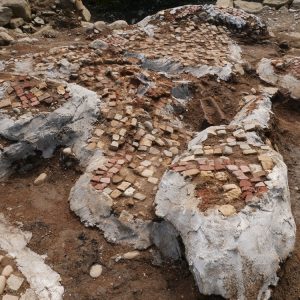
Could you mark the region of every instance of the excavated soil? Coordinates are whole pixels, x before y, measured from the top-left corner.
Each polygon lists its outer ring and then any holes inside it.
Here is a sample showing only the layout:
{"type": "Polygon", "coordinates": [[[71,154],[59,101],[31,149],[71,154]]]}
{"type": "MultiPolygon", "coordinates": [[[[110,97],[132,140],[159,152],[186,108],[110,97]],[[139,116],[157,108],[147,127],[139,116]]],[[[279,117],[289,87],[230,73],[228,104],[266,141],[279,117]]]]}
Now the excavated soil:
{"type": "Polygon", "coordinates": [[[292,300],[299,299],[300,293],[300,147],[300,107],[299,102],[291,100],[289,101],[282,97],[281,101],[274,104],[274,109],[277,129],[274,131],[275,135],[274,139],[279,150],[279,151],[283,156],[284,160],[288,167],[289,184],[290,188],[292,210],[296,223],[297,229],[295,249],[293,253],[283,266],[279,274],[280,276],[280,280],[278,285],[275,289],[273,294],[272,299],[277,300],[283,300],[281,299],[292,300]]]}

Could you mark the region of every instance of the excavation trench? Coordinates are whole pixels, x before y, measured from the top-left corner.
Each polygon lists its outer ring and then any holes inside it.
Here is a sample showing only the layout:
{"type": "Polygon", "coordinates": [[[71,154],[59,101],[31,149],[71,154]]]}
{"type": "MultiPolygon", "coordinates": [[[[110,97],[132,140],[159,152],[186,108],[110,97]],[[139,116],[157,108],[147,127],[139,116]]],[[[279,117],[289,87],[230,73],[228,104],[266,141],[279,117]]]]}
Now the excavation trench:
{"type": "Polygon", "coordinates": [[[213,0],[208,1],[194,0],[167,0],[159,1],[155,0],[147,1],[143,0],[143,1],[138,0],[124,1],[120,0],[114,1],[99,1],[99,4],[95,4],[95,1],[91,0],[83,0],[84,3],[88,9],[92,12],[92,16],[94,20],[102,20],[110,22],[121,19],[125,20],[131,24],[135,23],[141,20],[147,16],[154,14],[161,10],[171,8],[188,4],[203,4],[214,3],[213,0]]]}

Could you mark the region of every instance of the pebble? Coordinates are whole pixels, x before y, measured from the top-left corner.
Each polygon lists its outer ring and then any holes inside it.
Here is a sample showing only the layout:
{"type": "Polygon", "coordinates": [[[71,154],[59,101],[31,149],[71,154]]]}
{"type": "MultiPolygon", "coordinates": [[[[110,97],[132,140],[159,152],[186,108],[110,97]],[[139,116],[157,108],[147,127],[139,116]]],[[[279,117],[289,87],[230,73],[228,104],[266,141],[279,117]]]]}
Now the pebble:
{"type": "Polygon", "coordinates": [[[34,185],[39,185],[43,184],[46,180],[48,176],[47,175],[46,173],[41,173],[34,181],[34,185]]]}
{"type": "Polygon", "coordinates": [[[134,196],[134,199],[141,201],[145,200],[146,198],[146,196],[145,195],[140,193],[136,193],[134,196]]]}
{"type": "Polygon", "coordinates": [[[15,291],[19,290],[19,289],[23,283],[24,281],[24,279],[20,277],[16,276],[12,274],[7,280],[7,284],[10,290],[14,290],[15,291]]]}
{"type": "Polygon", "coordinates": [[[4,295],[2,299],[3,300],[19,300],[19,297],[7,294],[8,295],[4,295]]]}
{"type": "Polygon", "coordinates": [[[11,265],[8,265],[2,270],[2,274],[0,274],[6,277],[10,276],[13,272],[13,269],[11,265]]]}
{"type": "Polygon", "coordinates": [[[236,213],[236,209],[231,205],[222,205],[218,210],[225,216],[230,216],[236,213]]]}
{"type": "Polygon", "coordinates": [[[63,149],[63,153],[66,155],[71,155],[72,153],[72,151],[70,147],[63,149]]]}
{"type": "Polygon", "coordinates": [[[239,189],[239,187],[235,184],[225,184],[227,185],[223,185],[223,189],[225,192],[231,190],[235,189],[239,189]]]}
{"type": "Polygon", "coordinates": [[[6,279],[5,276],[1,275],[0,276],[0,296],[4,291],[6,283],[6,279]]]}
{"type": "Polygon", "coordinates": [[[90,273],[89,273],[92,278],[97,278],[101,276],[103,269],[103,268],[100,264],[96,264],[92,266],[90,270],[90,273]]]}
{"type": "Polygon", "coordinates": [[[125,259],[130,260],[135,258],[139,256],[140,254],[140,252],[138,251],[130,251],[132,252],[128,252],[124,254],[123,255],[123,259],[125,259]]]}

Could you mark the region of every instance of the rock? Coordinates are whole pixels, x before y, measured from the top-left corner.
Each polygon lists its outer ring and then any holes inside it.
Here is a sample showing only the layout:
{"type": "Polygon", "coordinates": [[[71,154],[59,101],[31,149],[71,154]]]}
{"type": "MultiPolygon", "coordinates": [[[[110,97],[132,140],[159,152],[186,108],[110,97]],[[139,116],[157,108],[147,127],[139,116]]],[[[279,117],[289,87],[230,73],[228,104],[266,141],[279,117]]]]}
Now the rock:
{"type": "Polygon", "coordinates": [[[179,235],[175,228],[168,222],[164,221],[160,222],[161,223],[154,222],[152,226],[151,237],[155,245],[159,250],[163,257],[167,259],[178,260],[181,258],[181,251],[178,239],[179,235]]]}
{"type": "Polygon", "coordinates": [[[277,9],[283,6],[287,6],[290,2],[291,4],[291,0],[264,0],[263,3],[263,5],[266,5],[272,7],[277,8],[277,9]]]}
{"type": "Polygon", "coordinates": [[[7,294],[3,296],[2,300],[19,300],[19,297],[12,295],[7,294]]]}
{"type": "Polygon", "coordinates": [[[128,27],[128,23],[124,20],[118,20],[108,25],[111,30],[119,30],[126,29],[128,27]]]}
{"type": "Polygon", "coordinates": [[[223,205],[219,207],[219,211],[225,216],[228,217],[226,216],[230,216],[236,213],[236,209],[231,205],[223,205]]]}
{"type": "Polygon", "coordinates": [[[58,35],[58,31],[54,30],[52,26],[48,24],[49,25],[44,26],[33,34],[35,36],[40,36],[48,38],[54,38],[58,35]]]}
{"type": "Polygon", "coordinates": [[[7,265],[7,267],[6,265],[2,271],[2,274],[0,274],[6,277],[8,277],[13,273],[13,269],[11,265],[7,265]]]}
{"type": "Polygon", "coordinates": [[[63,149],[63,154],[68,155],[66,156],[70,156],[73,155],[72,151],[73,150],[69,147],[63,149]]]}
{"type": "Polygon", "coordinates": [[[7,280],[7,284],[10,290],[17,291],[18,291],[22,284],[23,284],[24,280],[23,278],[16,276],[12,274],[7,280]]]}
{"type": "Polygon", "coordinates": [[[3,26],[7,25],[10,21],[13,15],[13,13],[11,9],[7,7],[0,7],[0,26],[3,26]]]}
{"type": "Polygon", "coordinates": [[[94,28],[101,32],[102,31],[108,28],[107,24],[103,21],[98,21],[94,23],[94,28]]]}
{"type": "Polygon", "coordinates": [[[90,12],[85,6],[82,2],[82,0],[75,0],[75,5],[76,9],[80,12],[82,17],[84,21],[89,22],[91,19],[91,14],[90,12]]]}
{"type": "Polygon", "coordinates": [[[92,278],[97,278],[101,276],[103,269],[101,265],[99,264],[95,264],[97,265],[93,265],[90,270],[90,273],[89,273],[92,278]]]}
{"type": "Polygon", "coordinates": [[[43,173],[39,175],[34,181],[34,185],[39,185],[43,184],[46,180],[48,176],[47,175],[46,173],[43,173]]]}
{"type": "Polygon", "coordinates": [[[233,7],[233,0],[217,0],[216,5],[218,7],[224,8],[233,7]]]}
{"type": "Polygon", "coordinates": [[[26,1],[28,0],[0,0],[0,6],[3,6],[8,7],[12,10],[13,14],[13,17],[18,18],[18,17],[22,18],[27,21],[30,21],[31,17],[31,9],[29,3],[26,1]]]}
{"type": "Polygon", "coordinates": [[[89,47],[93,49],[99,49],[104,50],[108,48],[109,47],[108,43],[107,43],[104,41],[100,39],[98,39],[94,40],[94,41],[90,43],[89,47]]]}
{"type": "Polygon", "coordinates": [[[132,252],[128,252],[122,255],[122,258],[128,260],[134,259],[135,258],[139,256],[140,254],[140,252],[138,251],[130,251],[132,252]]]}
{"type": "Polygon", "coordinates": [[[37,38],[26,37],[24,38],[19,39],[15,42],[20,43],[26,43],[31,44],[35,43],[39,41],[37,38]]]}
{"type": "Polygon", "coordinates": [[[0,275],[0,295],[2,295],[4,291],[6,283],[6,277],[2,275],[0,275]]]}
{"type": "Polygon", "coordinates": [[[261,3],[255,2],[241,1],[243,0],[238,0],[234,1],[234,6],[237,8],[242,9],[247,12],[250,13],[258,13],[263,10],[263,5],[261,3]]]}
{"type": "Polygon", "coordinates": [[[292,3],[291,8],[294,9],[300,9],[300,0],[294,0],[292,3]]]}
{"type": "Polygon", "coordinates": [[[41,25],[40,26],[45,24],[44,20],[43,19],[39,17],[35,17],[34,19],[34,23],[37,25],[41,25]]]}
{"type": "Polygon", "coordinates": [[[15,39],[8,34],[9,33],[4,32],[0,32],[0,46],[6,46],[13,42],[14,40],[15,39]]]}
{"type": "Polygon", "coordinates": [[[13,30],[14,29],[21,27],[23,25],[24,25],[25,22],[23,18],[14,18],[10,20],[10,26],[13,30]]]}
{"type": "Polygon", "coordinates": [[[227,185],[223,185],[223,190],[226,192],[234,189],[238,189],[239,187],[235,184],[225,184],[227,185]]]}
{"type": "MultiPolygon", "coordinates": [[[[270,84],[275,85],[283,89],[287,89],[291,95],[292,99],[300,99],[300,80],[295,77],[292,73],[285,72],[285,70],[283,70],[279,73],[275,72],[275,70],[271,59],[263,58],[259,63],[256,70],[261,80],[262,80],[270,84]]],[[[286,61],[289,62],[289,60],[286,61]]]]}

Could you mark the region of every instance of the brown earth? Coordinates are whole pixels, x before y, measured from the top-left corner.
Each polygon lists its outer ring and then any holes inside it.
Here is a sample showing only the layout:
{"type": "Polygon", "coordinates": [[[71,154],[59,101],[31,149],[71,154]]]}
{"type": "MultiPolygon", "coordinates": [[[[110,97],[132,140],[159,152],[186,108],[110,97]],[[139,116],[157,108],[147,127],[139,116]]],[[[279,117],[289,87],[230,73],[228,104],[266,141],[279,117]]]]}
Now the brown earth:
{"type": "MultiPolygon", "coordinates": [[[[70,189],[80,174],[71,169],[64,169],[57,155],[53,159],[34,162],[35,168],[29,172],[16,174],[0,185],[0,199],[5,200],[0,202],[0,209],[12,224],[23,223],[22,230],[32,231],[33,237],[28,247],[39,254],[47,254],[46,263],[62,276],[62,284],[65,288],[65,294],[64,299],[96,300],[103,299],[150,299],[207,299],[199,295],[197,288],[185,262],[173,264],[168,264],[156,265],[155,260],[157,253],[154,248],[143,252],[140,257],[132,261],[128,260],[116,262],[113,257],[132,250],[123,246],[108,244],[99,230],[84,227],[74,214],[70,212],[68,200],[70,189]],[[92,279],[89,275],[89,268],[96,263],[101,263],[104,267],[103,275],[97,279],[92,279]],[[42,186],[34,186],[32,181],[42,172],[46,172],[50,175],[48,181],[42,186]]],[[[208,299],[219,299],[216,296],[208,299]]]]}
{"type": "Polygon", "coordinates": [[[297,231],[295,248],[294,252],[284,265],[279,273],[280,279],[278,286],[275,288],[272,299],[277,300],[294,300],[299,299],[300,295],[300,146],[300,104],[296,101],[290,100],[290,101],[275,103],[274,108],[276,120],[275,142],[288,167],[289,184],[290,188],[292,209],[297,227],[297,231]]]}

